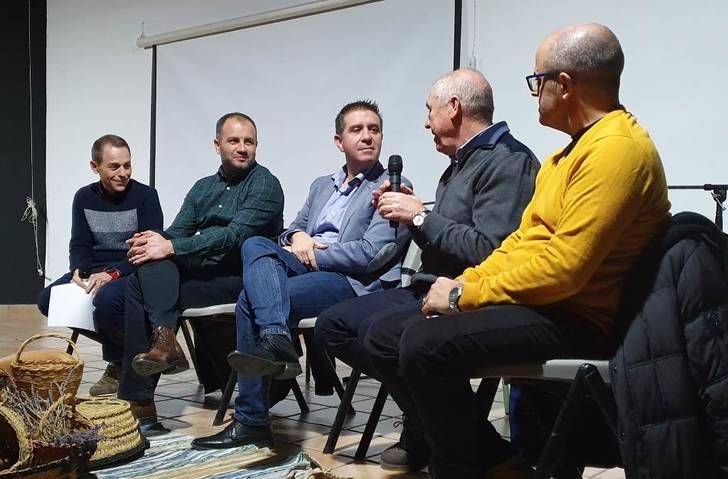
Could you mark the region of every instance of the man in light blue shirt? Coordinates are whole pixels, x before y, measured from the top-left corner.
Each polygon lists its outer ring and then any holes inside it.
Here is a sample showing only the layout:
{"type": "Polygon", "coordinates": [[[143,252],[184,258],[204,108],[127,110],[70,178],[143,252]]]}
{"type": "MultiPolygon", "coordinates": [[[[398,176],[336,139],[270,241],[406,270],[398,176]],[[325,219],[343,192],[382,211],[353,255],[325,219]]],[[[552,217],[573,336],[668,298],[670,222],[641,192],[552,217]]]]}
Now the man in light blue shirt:
{"type": "Polygon", "coordinates": [[[242,246],[243,270],[243,288],[236,306],[236,350],[228,356],[229,363],[238,373],[239,394],[235,402],[234,420],[222,431],[212,436],[195,439],[192,446],[203,448],[222,448],[270,444],[273,438],[268,413],[268,389],[270,378],[291,379],[302,372],[291,338],[290,327],[301,319],[316,316],[325,309],[341,301],[399,285],[400,275],[399,253],[410,237],[406,227],[394,228],[377,213],[371,202],[372,194],[389,176],[379,160],[382,138],[382,120],[376,102],[358,101],[345,105],[336,117],[334,143],[345,156],[346,164],[336,173],[318,178],[312,183],[307,200],[294,221],[279,238],[278,244],[263,237],[249,238],[242,246]]]}
{"type": "MultiPolygon", "coordinates": [[[[341,167],[343,168],[330,177],[333,183],[335,191],[324,206],[313,231],[313,239],[325,245],[337,242],[339,237],[339,233],[349,201],[355,195],[352,193],[358,189],[365,177],[365,172],[361,172],[348,182],[348,185],[344,186],[347,176],[347,171],[346,167],[341,167]]],[[[289,238],[297,231],[290,232],[288,238],[289,238]]]]}

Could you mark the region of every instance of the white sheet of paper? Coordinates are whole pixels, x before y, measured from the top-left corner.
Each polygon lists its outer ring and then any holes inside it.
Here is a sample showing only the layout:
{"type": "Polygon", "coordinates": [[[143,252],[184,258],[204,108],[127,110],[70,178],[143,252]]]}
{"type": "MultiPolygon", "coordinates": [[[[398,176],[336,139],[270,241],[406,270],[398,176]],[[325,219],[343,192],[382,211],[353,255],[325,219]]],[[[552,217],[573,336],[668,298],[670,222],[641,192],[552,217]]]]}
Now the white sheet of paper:
{"type": "Polygon", "coordinates": [[[79,286],[72,282],[67,284],[59,285],[52,287],[51,290],[48,319],[48,326],[61,327],[71,327],[78,328],[90,331],[96,331],[96,329],[93,318],[94,307],[92,294],[88,294],[79,286]]]}

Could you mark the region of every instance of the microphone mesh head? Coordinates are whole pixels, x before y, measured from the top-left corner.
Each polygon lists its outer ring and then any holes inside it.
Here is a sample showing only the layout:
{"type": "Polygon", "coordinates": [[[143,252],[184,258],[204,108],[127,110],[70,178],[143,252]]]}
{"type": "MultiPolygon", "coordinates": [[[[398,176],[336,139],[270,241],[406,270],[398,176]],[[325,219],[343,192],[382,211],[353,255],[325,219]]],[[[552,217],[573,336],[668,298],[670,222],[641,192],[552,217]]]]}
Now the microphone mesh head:
{"type": "Polygon", "coordinates": [[[389,173],[397,173],[401,174],[402,170],[402,157],[399,155],[390,155],[388,162],[388,167],[389,173]]]}

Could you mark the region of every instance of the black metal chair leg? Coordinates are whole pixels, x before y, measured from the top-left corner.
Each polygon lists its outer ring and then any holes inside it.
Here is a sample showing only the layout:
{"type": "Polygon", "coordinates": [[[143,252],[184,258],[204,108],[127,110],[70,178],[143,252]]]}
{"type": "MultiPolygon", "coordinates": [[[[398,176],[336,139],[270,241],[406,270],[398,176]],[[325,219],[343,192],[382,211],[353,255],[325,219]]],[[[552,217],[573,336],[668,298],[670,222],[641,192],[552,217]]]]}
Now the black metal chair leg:
{"type": "Polygon", "coordinates": [[[483,378],[477,390],[476,395],[479,404],[483,407],[486,417],[489,415],[497,392],[500,381],[500,378],[483,378]]]}
{"type": "Polygon", "coordinates": [[[352,408],[351,403],[361,374],[360,370],[355,368],[352,371],[349,382],[342,398],[334,422],[332,426],[325,445],[323,451],[326,454],[331,454],[335,448],[343,426],[344,421],[350,408],[352,408]]]}
{"type": "Polygon", "coordinates": [[[198,363],[197,358],[197,352],[194,343],[192,339],[192,335],[189,328],[188,320],[185,318],[181,318],[178,322],[179,326],[182,331],[185,342],[187,345],[188,349],[197,377],[199,383],[202,384],[203,383],[199,375],[198,363]]]}
{"type": "MultiPolygon", "coordinates": [[[[343,386],[336,372],[334,362],[332,357],[326,352],[324,352],[325,356],[324,355],[325,361],[322,361],[322,366],[329,369],[328,375],[332,380],[334,389],[341,402],[343,401],[346,391],[343,386]]],[[[348,408],[347,414],[354,415],[356,412],[350,404],[348,408]]],[[[360,378],[361,372],[358,373],[357,382],[360,378]]]]}
{"type": "MultiPolygon", "coordinates": [[[[72,333],[70,340],[75,344],[77,343],[80,334],[78,330],[79,329],[74,329],[73,328],[72,333]]],[[[66,350],[66,353],[70,355],[71,354],[73,353],[73,347],[69,344],[66,350]]]]}
{"type": "Polygon", "coordinates": [[[222,424],[226,412],[231,400],[237,380],[237,374],[233,370],[229,376],[221,398],[219,406],[215,417],[213,421],[213,425],[216,426],[222,424]]]}
{"type": "Polygon", "coordinates": [[[589,373],[590,369],[596,369],[593,365],[585,364],[580,367],[569,390],[554,424],[550,436],[545,445],[540,456],[533,479],[548,479],[556,468],[558,461],[563,453],[566,440],[573,416],[587,391],[587,385],[584,377],[589,373]]]}
{"type": "Polygon", "coordinates": [[[611,392],[598,371],[593,365],[588,364],[584,379],[591,393],[598,405],[611,431],[615,438],[619,438],[617,426],[617,411],[613,396],[611,392]]]}
{"type": "Polygon", "coordinates": [[[311,336],[309,331],[303,330],[302,335],[303,335],[306,352],[305,357],[305,383],[307,386],[310,382],[311,376],[311,357],[313,349],[312,350],[311,336]]]}
{"type": "Polygon", "coordinates": [[[291,388],[293,392],[302,414],[306,414],[309,412],[309,408],[304,397],[296,378],[290,379],[291,383],[291,388]]]}
{"type": "Polygon", "coordinates": [[[358,460],[364,460],[372,439],[388,395],[384,385],[381,385],[373,406],[363,434],[354,457],[358,460]]]}

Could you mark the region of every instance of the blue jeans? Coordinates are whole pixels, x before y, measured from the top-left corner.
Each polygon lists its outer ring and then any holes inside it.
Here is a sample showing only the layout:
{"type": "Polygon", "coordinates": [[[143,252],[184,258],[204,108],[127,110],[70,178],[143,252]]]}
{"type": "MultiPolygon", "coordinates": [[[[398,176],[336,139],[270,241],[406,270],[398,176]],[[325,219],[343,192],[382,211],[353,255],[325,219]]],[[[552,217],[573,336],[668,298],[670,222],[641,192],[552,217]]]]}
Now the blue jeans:
{"type": "MultiPolygon", "coordinates": [[[[125,314],[125,290],[128,276],[124,276],[106,284],[97,291],[92,302],[95,308],[94,317],[97,333],[82,330],[78,330],[81,334],[101,343],[103,359],[117,365],[121,364],[124,336],[125,314]]],[[[51,287],[55,286],[70,283],[72,279],[72,273],[67,273],[39,293],[38,307],[42,314],[48,316],[51,287]]]]}
{"type": "MultiPolygon", "coordinates": [[[[258,337],[271,334],[282,334],[290,337],[289,324],[294,325],[301,319],[316,316],[325,309],[339,302],[357,296],[343,273],[311,271],[292,254],[267,238],[254,237],[245,241],[242,248],[243,268],[243,287],[236,305],[236,348],[240,351],[250,351],[255,345],[258,337]]],[[[265,425],[269,423],[268,408],[268,397],[269,377],[245,377],[238,375],[239,392],[235,402],[235,420],[248,425],[265,425]]]]}

